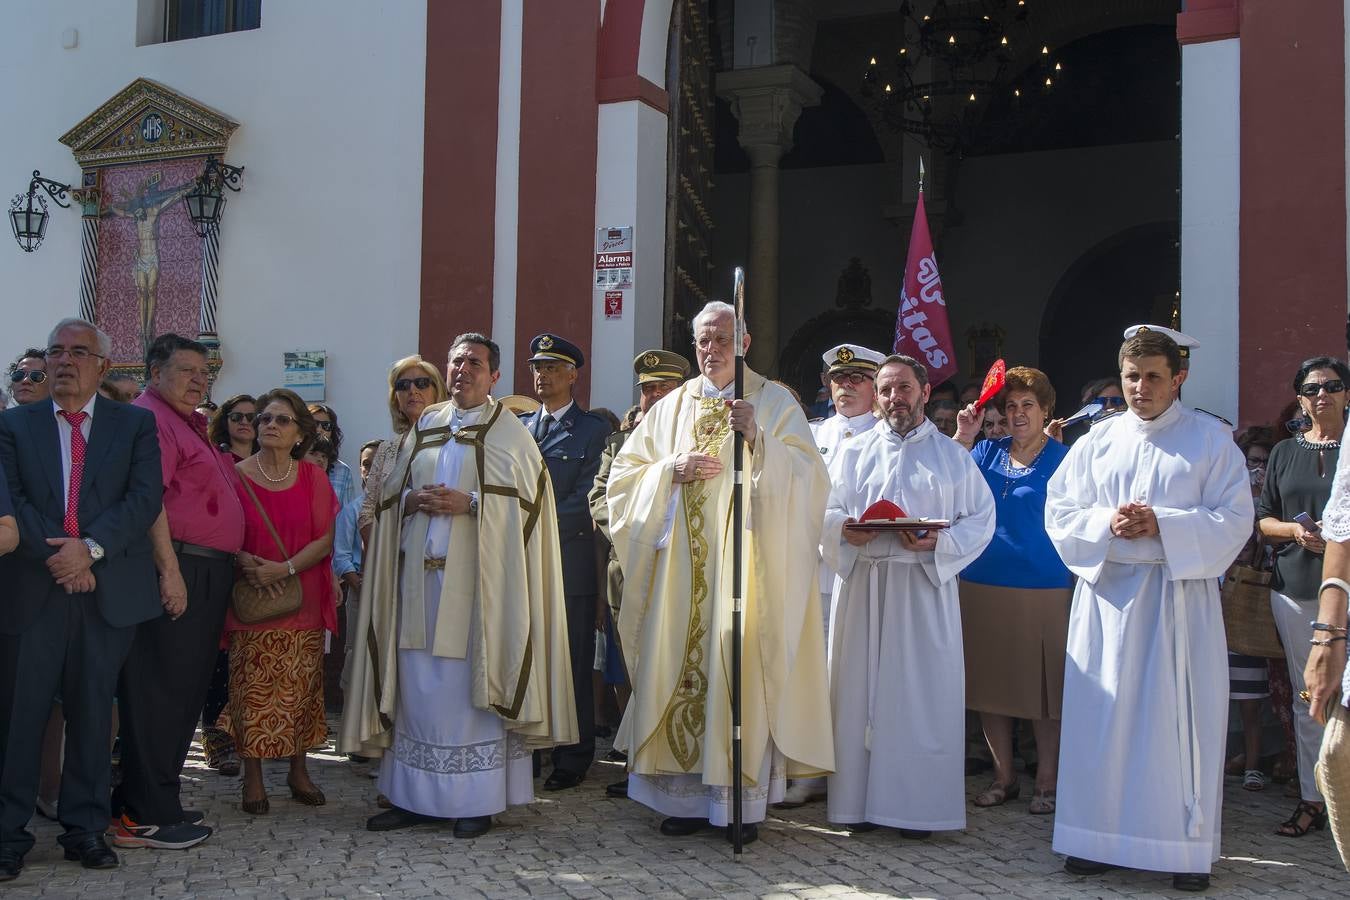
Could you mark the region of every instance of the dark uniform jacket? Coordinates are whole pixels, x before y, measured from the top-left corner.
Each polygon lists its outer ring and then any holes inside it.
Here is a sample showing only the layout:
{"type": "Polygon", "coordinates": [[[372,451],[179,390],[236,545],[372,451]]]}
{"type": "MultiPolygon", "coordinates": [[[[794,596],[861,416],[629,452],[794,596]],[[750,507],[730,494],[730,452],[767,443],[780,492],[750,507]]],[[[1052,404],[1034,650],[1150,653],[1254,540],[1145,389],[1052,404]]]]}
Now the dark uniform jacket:
{"type": "Polygon", "coordinates": [[[560,420],[554,424],[549,434],[540,441],[538,435],[544,411],[542,407],[534,413],[519,418],[536,438],[550,476],[557,507],[565,593],[569,595],[595,595],[598,591],[595,561],[594,534],[587,497],[600,466],[601,456],[610,428],[608,420],[582,409],[574,402],[560,420]]]}

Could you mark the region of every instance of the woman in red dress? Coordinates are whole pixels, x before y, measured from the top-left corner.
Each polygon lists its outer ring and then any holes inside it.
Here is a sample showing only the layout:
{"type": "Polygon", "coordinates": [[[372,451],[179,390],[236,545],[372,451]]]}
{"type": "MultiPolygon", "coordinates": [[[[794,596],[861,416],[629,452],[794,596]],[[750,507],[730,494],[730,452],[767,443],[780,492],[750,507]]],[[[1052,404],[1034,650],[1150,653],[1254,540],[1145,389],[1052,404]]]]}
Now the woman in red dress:
{"type": "Polygon", "coordinates": [[[245,515],[246,532],[243,548],[238,555],[242,578],[257,586],[275,585],[292,576],[299,578],[303,597],[301,608],[292,615],[252,625],[241,624],[231,609],[226,622],[231,661],[227,720],[243,765],[243,811],[260,815],[270,808],[262,776],[262,760],[289,758],[288,786],[294,799],[308,805],[323,805],[325,798],[306,772],[306,751],[327,741],[323,694],[323,632],[336,633],[336,595],[330,566],[337,502],[325,472],[302,459],[315,438],[316,426],[304,402],[290,390],[276,389],[257,399],[258,452],[236,465],[242,480],[238,488],[245,515]],[[258,507],[262,506],[286,549],[279,549],[258,507]]]}

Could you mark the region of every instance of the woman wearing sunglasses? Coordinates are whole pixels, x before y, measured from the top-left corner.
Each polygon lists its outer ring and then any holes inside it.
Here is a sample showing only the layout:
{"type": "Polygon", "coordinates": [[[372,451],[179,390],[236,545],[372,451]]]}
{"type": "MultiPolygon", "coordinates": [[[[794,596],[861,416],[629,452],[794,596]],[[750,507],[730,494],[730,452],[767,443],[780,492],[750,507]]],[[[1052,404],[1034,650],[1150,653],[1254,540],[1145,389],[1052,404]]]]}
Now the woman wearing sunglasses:
{"type": "Polygon", "coordinates": [[[256,399],[250,394],[238,394],[226,400],[212,419],[208,435],[210,442],[219,449],[230,453],[236,463],[254,454],[258,449],[255,425],[256,399]]]}
{"type": "Polygon", "coordinates": [[[225,626],[230,648],[229,700],[225,718],[243,764],[243,811],[253,815],[268,813],[269,804],[263,779],[263,759],[288,759],[287,783],[293,800],[312,807],[325,804],[325,797],[311,779],[306,766],[307,749],[324,745],[327,733],[323,695],[323,633],[337,633],[336,592],[330,564],[338,502],[322,469],[303,461],[318,431],[305,403],[292,391],[279,387],[257,399],[258,452],[235,466],[241,480],[237,489],[245,517],[245,539],[237,558],[241,577],[256,587],[280,589],[283,582],[297,577],[301,591],[301,607],[292,614],[251,624],[242,623],[231,608],[225,626]]]}
{"type": "MultiPolygon", "coordinates": [[[[1315,357],[1302,363],[1292,383],[1302,416],[1311,423],[1307,430],[1277,444],[1271,453],[1257,511],[1261,533],[1276,547],[1271,586],[1272,610],[1285,652],[1294,694],[1305,689],[1303,674],[1315,636],[1310,623],[1316,618],[1318,589],[1321,582],[1324,545],[1319,524],[1332,489],[1346,417],[1350,366],[1329,357],[1315,357]],[[1309,518],[1296,522],[1305,513],[1309,518]]],[[[1312,717],[1308,706],[1296,699],[1292,704],[1295,723],[1300,800],[1292,816],[1275,831],[1280,836],[1301,837],[1311,829],[1322,829],[1326,822],[1325,804],[1313,777],[1323,729],[1312,717]]]]}
{"type": "Polygon", "coordinates": [[[427,407],[448,400],[448,392],[444,379],[435,366],[418,355],[412,355],[395,362],[389,371],[388,382],[389,388],[388,399],[393,437],[381,443],[376,451],[365,481],[365,497],[358,514],[358,527],[364,543],[368,538],[370,528],[374,520],[376,501],[381,494],[384,481],[395,462],[403,436],[408,433],[427,407]]]}
{"type": "Polygon", "coordinates": [[[42,349],[29,348],[9,367],[10,392],[15,405],[22,405],[47,399],[50,391],[50,384],[47,379],[45,353],[42,349]]]}
{"type": "Polygon", "coordinates": [[[349,466],[340,459],[340,455],[343,433],[338,423],[336,411],[328,404],[317,402],[311,402],[308,408],[315,421],[318,432],[318,437],[325,438],[331,447],[330,461],[326,469],[332,487],[342,508],[359,494],[359,487],[349,466]]]}

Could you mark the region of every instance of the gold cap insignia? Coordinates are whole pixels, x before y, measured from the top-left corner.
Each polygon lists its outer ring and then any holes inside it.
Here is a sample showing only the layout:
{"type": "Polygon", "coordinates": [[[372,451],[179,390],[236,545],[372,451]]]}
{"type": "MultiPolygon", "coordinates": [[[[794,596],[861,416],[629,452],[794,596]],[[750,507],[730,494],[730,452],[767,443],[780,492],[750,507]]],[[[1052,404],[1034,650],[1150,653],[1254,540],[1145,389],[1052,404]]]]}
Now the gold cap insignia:
{"type": "Polygon", "coordinates": [[[649,368],[653,368],[660,364],[660,358],[654,353],[648,353],[643,358],[643,365],[649,368]]]}
{"type": "Polygon", "coordinates": [[[837,354],[837,358],[840,363],[847,363],[852,361],[855,355],[849,348],[845,347],[839,350],[837,354]]]}
{"type": "Polygon", "coordinates": [[[554,343],[552,336],[546,334],[540,337],[538,341],[538,348],[545,350],[550,349],[554,343]]]}

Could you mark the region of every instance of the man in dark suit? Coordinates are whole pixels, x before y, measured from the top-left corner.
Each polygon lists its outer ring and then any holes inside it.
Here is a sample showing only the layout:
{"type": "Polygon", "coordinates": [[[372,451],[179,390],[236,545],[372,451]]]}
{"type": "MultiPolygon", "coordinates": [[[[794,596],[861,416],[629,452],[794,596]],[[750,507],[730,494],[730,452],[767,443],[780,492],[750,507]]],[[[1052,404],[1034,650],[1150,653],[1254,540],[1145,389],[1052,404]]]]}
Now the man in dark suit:
{"type": "Polygon", "coordinates": [[[548,792],[574,787],[582,781],[594,758],[594,707],[592,675],[595,649],[595,604],[598,591],[593,527],[587,497],[599,468],[601,456],[610,427],[606,420],[580,408],[572,396],[578,368],[584,364],[583,352],[568,340],[546,333],[533,338],[529,363],[541,408],[520,418],[537,440],[551,479],[558,514],[567,621],[579,739],[577,744],[557,747],[552,751],[553,771],[543,786],[548,792]]]}
{"type": "Polygon", "coordinates": [[[110,735],[113,697],[119,671],[131,645],[136,624],[161,614],[161,605],[148,531],[160,513],[163,488],[155,420],[151,413],[97,396],[97,388],[109,367],[110,339],[89,322],[66,318],[52,332],[46,357],[52,399],[0,413],[0,467],[5,473],[20,532],[20,547],[9,561],[3,614],[0,618],[0,881],[16,878],[34,839],[25,827],[36,802],[41,735],[58,688],[63,698],[67,727],[59,809],[65,857],[89,868],[113,868],[119,861],[103,838],[110,819],[110,735]]]}

